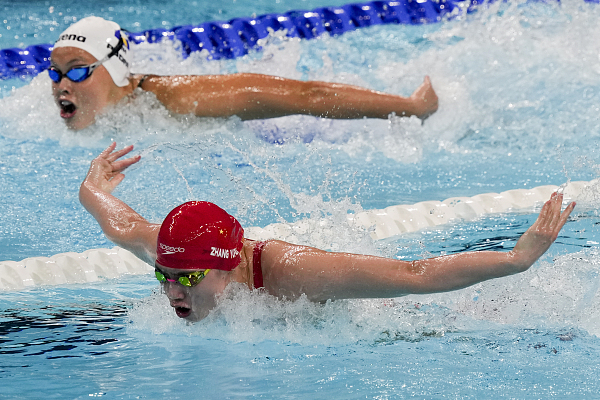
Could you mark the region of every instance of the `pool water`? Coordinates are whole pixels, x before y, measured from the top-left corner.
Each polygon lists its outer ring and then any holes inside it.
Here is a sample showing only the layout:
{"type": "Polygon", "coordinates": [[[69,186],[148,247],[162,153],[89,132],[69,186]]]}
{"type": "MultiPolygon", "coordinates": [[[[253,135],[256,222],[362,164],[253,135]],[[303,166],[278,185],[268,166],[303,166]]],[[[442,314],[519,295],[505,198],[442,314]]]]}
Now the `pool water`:
{"type": "MultiPolygon", "coordinates": [[[[115,139],[122,146],[133,142],[143,161],[131,168],[116,194],[151,221],[160,221],[173,206],[190,199],[213,200],[238,217],[244,226],[264,226],[271,223],[326,218],[336,227],[335,232],[314,230],[297,241],[323,248],[411,259],[475,249],[508,250],[535,219],[535,210],[486,217],[378,241],[371,240],[368,231],[347,224],[346,213],[390,206],[597,178],[600,127],[600,8],[577,0],[558,3],[514,2],[493,5],[461,18],[424,26],[380,26],[308,42],[272,35],[259,51],[241,59],[213,62],[198,54],[184,60],[170,43],[139,46],[133,70],[167,74],[261,72],[299,79],[316,79],[361,85],[408,96],[429,73],[440,98],[440,110],[423,124],[417,119],[334,121],[298,116],[251,122],[171,116],[149,95],[142,95],[111,110],[90,129],[75,133],[66,130],[50,97],[50,82],[44,74],[29,81],[0,81],[0,182],[3,205],[0,215],[0,260],[14,260],[110,246],[94,219],[79,205],[77,191],[92,158],[115,139]]],[[[318,306],[307,301],[281,302],[262,294],[230,291],[206,321],[188,326],[174,315],[152,276],[130,276],[93,283],[43,287],[0,294],[0,397],[5,398],[378,398],[594,398],[599,392],[600,298],[598,213],[594,196],[579,202],[576,211],[547,255],[524,274],[491,281],[456,292],[394,299],[340,301],[318,306]]],[[[99,6],[44,2],[0,3],[5,20],[0,26],[0,49],[49,42],[74,19],[93,14],[113,19],[132,31],[344,3],[262,1],[252,3],[231,1],[219,7],[201,2],[110,2],[99,6]]]]}

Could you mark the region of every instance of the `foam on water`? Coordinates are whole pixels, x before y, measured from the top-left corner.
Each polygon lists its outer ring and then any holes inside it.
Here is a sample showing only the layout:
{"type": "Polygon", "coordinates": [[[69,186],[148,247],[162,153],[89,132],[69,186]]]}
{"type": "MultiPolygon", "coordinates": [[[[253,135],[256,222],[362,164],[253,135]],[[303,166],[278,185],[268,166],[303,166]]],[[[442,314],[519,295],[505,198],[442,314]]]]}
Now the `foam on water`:
{"type": "MultiPolygon", "coordinates": [[[[243,71],[260,71],[297,79],[317,79],[363,85],[380,90],[407,95],[420,83],[425,73],[430,74],[440,97],[440,110],[422,125],[415,119],[392,117],[388,120],[330,121],[300,115],[273,120],[242,122],[234,117],[227,119],[200,119],[188,116],[172,117],[150,94],[140,94],[102,115],[95,126],[81,132],[67,131],[50,96],[50,83],[45,73],[0,99],[0,118],[3,134],[7,138],[58,141],[61,147],[91,147],[90,157],[114,138],[124,145],[133,142],[146,157],[143,166],[133,169],[127,182],[168,170],[171,183],[141,182],[122,195],[128,200],[138,197],[139,189],[146,186],[154,195],[170,189],[179,194],[166,205],[204,194],[221,196],[244,216],[257,200],[260,206],[301,192],[314,197],[350,198],[358,206],[371,207],[472,194],[488,191],[597,177],[598,113],[593,104],[597,103],[598,28],[594,22],[598,7],[577,2],[529,5],[499,2],[468,17],[443,24],[424,27],[381,26],[353,32],[337,38],[325,37],[310,42],[284,38],[278,33],[264,41],[263,50],[237,60],[210,62],[201,53],[184,60],[171,42],[141,46],[133,70],[160,73],[223,73],[243,71]],[[261,185],[247,185],[256,176],[272,180],[276,195],[264,195],[261,185]],[[302,171],[305,164],[314,165],[309,175],[302,171]],[[240,200],[233,200],[235,191],[243,193],[240,200]],[[277,146],[265,143],[265,139],[284,144],[277,146]],[[200,168],[205,176],[193,172],[200,168]],[[345,177],[344,170],[354,171],[345,177]]],[[[292,210],[279,213],[274,205],[268,222],[305,213],[292,210]]],[[[142,211],[154,209],[155,203],[136,200],[142,211]]],[[[148,216],[157,220],[165,214],[165,205],[148,216]]],[[[83,167],[88,160],[83,156],[75,161],[83,167]]]]}
{"type": "Polygon", "coordinates": [[[187,324],[176,316],[164,295],[158,292],[137,304],[128,313],[131,330],[148,331],[154,334],[181,334],[237,342],[285,341],[305,345],[342,345],[364,341],[369,342],[403,340],[416,341],[433,336],[443,336],[448,333],[497,328],[501,325],[510,330],[529,329],[551,330],[564,335],[560,340],[571,340],[583,331],[600,337],[600,277],[597,271],[600,258],[596,248],[554,257],[553,262],[541,262],[529,271],[519,275],[483,283],[466,289],[445,294],[413,296],[391,299],[347,300],[315,304],[303,297],[294,301],[281,301],[267,294],[249,290],[243,286],[231,285],[220,299],[218,306],[205,320],[195,324],[187,324]]]}
{"type": "MultiPolygon", "coordinates": [[[[279,130],[284,141],[288,135],[347,144],[343,147],[352,153],[366,146],[397,160],[418,161],[423,148],[440,146],[455,151],[476,151],[470,144],[484,145],[486,151],[526,146],[529,151],[548,151],[548,144],[565,146],[567,139],[579,144],[582,130],[589,136],[597,137],[598,109],[587,105],[594,103],[600,93],[597,82],[600,66],[598,41],[599,29],[593,22],[598,11],[595,6],[572,1],[525,7],[517,2],[506,4],[496,3],[463,20],[428,28],[422,37],[412,34],[412,27],[395,28],[380,26],[349,33],[339,38],[324,37],[310,42],[285,38],[276,33],[266,41],[261,51],[236,60],[206,61],[206,53],[196,53],[184,60],[178,48],[170,42],[140,45],[133,66],[134,71],[162,74],[215,74],[237,72],[260,72],[296,79],[316,79],[354,84],[406,95],[416,88],[426,73],[430,75],[440,96],[441,110],[422,127],[417,123],[397,124],[402,127],[382,136],[389,124],[371,121],[367,123],[319,121],[315,119],[292,117],[279,121],[258,123],[258,130],[272,141],[272,130],[279,130]],[[414,155],[394,154],[388,150],[399,147],[414,148],[414,155]],[[355,55],[356,44],[366,48],[355,55]],[[372,138],[382,138],[374,144],[372,138]]],[[[47,131],[47,125],[60,129],[61,124],[50,99],[48,79],[36,78],[30,85],[3,99],[0,117],[5,129],[21,135],[47,135],[51,138],[83,135],[47,131]]],[[[114,130],[139,131],[138,119],[134,118],[130,127],[115,121],[114,130]]],[[[118,119],[119,113],[111,112],[110,119],[118,119]]],[[[163,114],[167,126],[172,121],[163,114]]],[[[136,112],[125,107],[126,114],[136,112]]],[[[155,126],[160,117],[151,120],[155,126]]]]}
{"type": "Polygon", "coordinates": [[[381,340],[420,340],[425,336],[442,335],[446,332],[456,330],[458,324],[463,328],[470,322],[459,314],[444,307],[423,304],[410,300],[395,299],[349,300],[331,302],[321,305],[309,301],[304,297],[294,301],[281,301],[267,294],[249,290],[241,286],[231,285],[221,298],[218,307],[203,321],[193,324],[187,324],[175,315],[163,294],[157,293],[134,306],[129,312],[130,329],[134,331],[147,331],[157,334],[180,334],[198,336],[208,339],[220,339],[232,342],[284,341],[305,345],[342,345],[364,341],[371,342],[381,340]]]}
{"type": "MultiPolygon", "coordinates": [[[[208,119],[169,115],[152,95],[142,94],[113,108],[90,129],[74,133],[65,128],[51,99],[49,79],[43,74],[29,82],[2,82],[0,97],[0,183],[4,204],[0,219],[0,253],[11,260],[112,246],[77,200],[77,189],[93,157],[115,139],[121,146],[133,142],[143,161],[131,168],[116,194],[149,220],[159,222],[173,206],[190,199],[215,200],[249,227],[308,219],[310,230],[293,238],[295,242],[328,249],[386,256],[406,260],[476,249],[508,250],[536,216],[525,211],[448,225],[374,242],[367,230],[348,224],[346,213],[401,204],[598,178],[600,67],[600,7],[569,0],[559,2],[499,2],[453,21],[419,27],[381,26],[311,41],[290,40],[274,35],[264,43],[263,50],[237,60],[208,62],[201,53],[184,60],[170,43],[141,46],[136,71],[179,73],[265,72],[296,79],[316,79],[362,85],[408,96],[429,73],[440,98],[440,110],[421,125],[418,120],[394,117],[387,120],[333,121],[297,116],[265,121],[243,122],[236,118],[208,119]]],[[[37,397],[40,392],[29,383],[34,374],[51,398],[103,396],[165,398],[178,396],[308,398],[319,392],[330,398],[398,397],[513,398],[592,398],[598,394],[599,276],[597,189],[581,202],[548,254],[527,272],[444,294],[371,300],[347,300],[315,305],[304,299],[280,302],[267,294],[231,287],[209,318],[192,326],[177,318],[151,275],[2,294],[4,336],[3,371],[8,371],[12,384],[5,387],[8,398],[37,397]],[[181,371],[190,371],[204,380],[191,380],[181,371]]]]}

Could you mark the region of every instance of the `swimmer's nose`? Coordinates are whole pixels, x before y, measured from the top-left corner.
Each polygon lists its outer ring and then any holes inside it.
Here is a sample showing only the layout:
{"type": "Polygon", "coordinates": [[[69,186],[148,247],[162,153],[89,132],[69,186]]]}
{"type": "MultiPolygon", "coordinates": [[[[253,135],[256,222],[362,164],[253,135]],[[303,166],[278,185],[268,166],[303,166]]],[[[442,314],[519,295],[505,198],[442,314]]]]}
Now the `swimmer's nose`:
{"type": "Polygon", "coordinates": [[[70,92],[72,82],[64,76],[59,83],[55,83],[57,92],[61,94],[69,94],[70,92]]]}
{"type": "Polygon", "coordinates": [[[164,283],[163,284],[163,288],[165,293],[169,299],[170,300],[180,300],[184,299],[185,295],[184,287],[176,282],[172,282],[168,281],[164,283]]]}

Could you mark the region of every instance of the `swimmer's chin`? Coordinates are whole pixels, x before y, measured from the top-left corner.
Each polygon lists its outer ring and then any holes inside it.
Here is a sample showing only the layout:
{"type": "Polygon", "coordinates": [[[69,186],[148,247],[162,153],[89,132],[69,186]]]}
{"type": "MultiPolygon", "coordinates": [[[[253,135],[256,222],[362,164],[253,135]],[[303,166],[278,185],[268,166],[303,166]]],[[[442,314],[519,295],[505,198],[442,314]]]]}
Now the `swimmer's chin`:
{"type": "Polygon", "coordinates": [[[176,315],[180,318],[184,319],[186,322],[191,323],[199,322],[208,316],[209,312],[202,313],[201,315],[196,314],[189,309],[184,309],[174,308],[176,315]]]}
{"type": "Polygon", "coordinates": [[[63,116],[63,120],[66,126],[69,130],[76,131],[82,130],[87,128],[91,126],[95,123],[95,120],[89,121],[82,121],[76,118],[76,116],[71,116],[73,117],[65,118],[63,116]]]}

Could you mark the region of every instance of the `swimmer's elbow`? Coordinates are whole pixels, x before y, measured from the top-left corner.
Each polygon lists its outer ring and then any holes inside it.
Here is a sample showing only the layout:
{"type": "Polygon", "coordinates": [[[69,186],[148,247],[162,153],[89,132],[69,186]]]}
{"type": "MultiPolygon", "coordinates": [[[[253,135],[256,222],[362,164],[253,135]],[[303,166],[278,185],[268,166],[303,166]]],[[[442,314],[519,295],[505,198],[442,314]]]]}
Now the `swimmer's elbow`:
{"type": "Polygon", "coordinates": [[[137,257],[148,264],[153,265],[156,258],[155,248],[156,242],[149,241],[145,240],[146,236],[140,232],[140,228],[137,223],[133,223],[128,226],[123,224],[119,226],[114,226],[108,229],[104,229],[105,237],[118,246],[132,253],[137,257]]]}
{"type": "Polygon", "coordinates": [[[141,236],[139,232],[142,228],[141,221],[109,220],[107,224],[103,228],[105,236],[111,241],[121,246],[136,242],[137,238],[141,236]]]}
{"type": "Polygon", "coordinates": [[[120,246],[124,244],[129,242],[133,236],[133,227],[122,223],[116,223],[112,222],[103,227],[103,231],[108,240],[120,246]]]}

